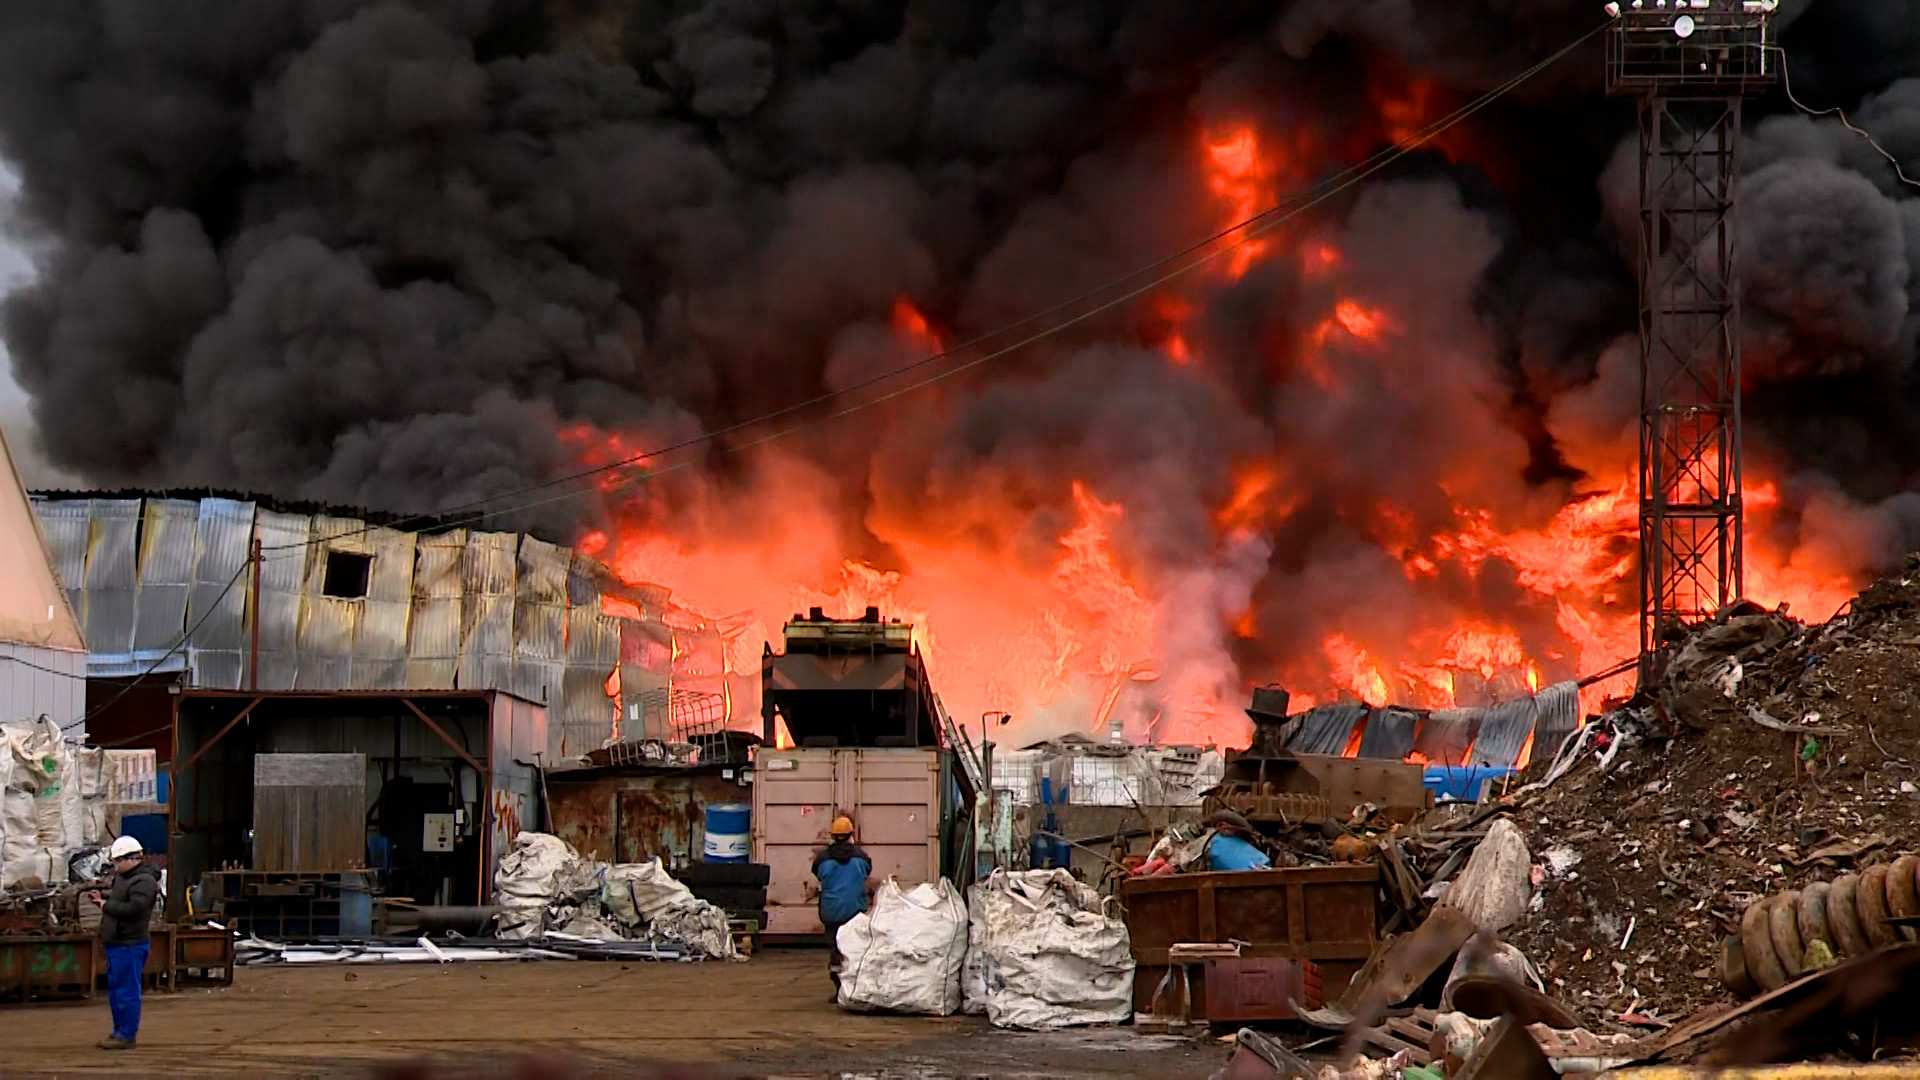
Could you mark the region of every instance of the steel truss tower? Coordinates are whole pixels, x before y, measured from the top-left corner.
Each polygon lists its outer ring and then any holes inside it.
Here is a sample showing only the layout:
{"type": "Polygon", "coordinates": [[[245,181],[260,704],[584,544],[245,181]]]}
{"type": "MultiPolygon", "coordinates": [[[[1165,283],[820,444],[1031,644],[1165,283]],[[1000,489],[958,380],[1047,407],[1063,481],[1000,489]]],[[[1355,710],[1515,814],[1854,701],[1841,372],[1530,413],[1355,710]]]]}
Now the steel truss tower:
{"type": "Polygon", "coordinates": [[[1609,35],[1607,81],[1609,94],[1635,96],[1639,106],[1639,260],[1640,402],[1639,495],[1642,682],[1650,680],[1655,656],[1678,626],[1708,616],[1742,594],[1741,368],[1736,233],[1738,148],[1743,98],[1772,84],[1771,0],[1640,0],[1627,10],[1609,5],[1615,16],[1609,35]]]}

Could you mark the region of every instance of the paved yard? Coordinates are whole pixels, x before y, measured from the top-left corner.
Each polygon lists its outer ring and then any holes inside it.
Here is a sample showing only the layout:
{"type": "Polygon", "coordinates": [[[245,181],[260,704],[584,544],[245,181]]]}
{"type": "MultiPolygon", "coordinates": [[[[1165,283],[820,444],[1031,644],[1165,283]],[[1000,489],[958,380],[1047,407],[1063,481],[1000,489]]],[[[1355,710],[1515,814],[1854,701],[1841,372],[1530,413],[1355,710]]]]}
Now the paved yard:
{"type": "Polygon", "coordinates": [[[109,1027],[104,993],[93,1003],[20,1007],[0,1011],[9,1046],[0,1070],[6,1075],[369,1076],[413,1059],[432,1063],[431,1075],[552,1075],[546,1066],[528,1072],[529,1055],[581,1075],[644,1075],[636,1066],[649,1062],[703,1063],[702,1076],[941,1080],[978,1077],[1206,1077],[1226,1060],[1224,1047],[1141,1036],[1126,1028],[1039,1034],[997,1032],[978,1018],[873,1017],[844,1014],[829,1003],[823,955],[812,950],[769,950],[744,963],[677,964],[566,962],[242,968],[232,989],[149,995],[138,1050],[119,1054],[92,1048],[109,1027]]]}

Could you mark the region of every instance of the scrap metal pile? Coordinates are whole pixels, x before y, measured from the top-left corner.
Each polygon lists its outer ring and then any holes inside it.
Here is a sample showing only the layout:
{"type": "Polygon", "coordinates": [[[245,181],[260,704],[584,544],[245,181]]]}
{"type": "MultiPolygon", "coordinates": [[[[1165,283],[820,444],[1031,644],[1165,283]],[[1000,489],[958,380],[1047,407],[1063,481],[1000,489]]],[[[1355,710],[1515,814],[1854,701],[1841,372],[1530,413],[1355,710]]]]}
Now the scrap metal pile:
{"type": "Polygon", "coordinates": [[[1585,725],[1502,796],[1476,806],[1442,805],[1413,821],[1364,836],[1377,854],[1389,930],[1415,928],[1388,939],[1337,1005],[1308,1016],[1348,1051],[1338,1065],[1289,1064],[1291,1052],[1259,1037],[1243,1043],[1230,1076],[1543,1077],[1646,1063],[1755,1064],[1843,1058],[1899,1060],[1920,1042],[1920,1019],[1907,1004],[1920,989],[1920,630],[1920,560],[1901,575],[1875,583],[1829,623],[1811,625],[1744,603],[1669,638],[1653,680],[1633,702],[1585,725]],[[1495,863],[1483,858],[1496,840],[1505,850],[1495,863]]]}

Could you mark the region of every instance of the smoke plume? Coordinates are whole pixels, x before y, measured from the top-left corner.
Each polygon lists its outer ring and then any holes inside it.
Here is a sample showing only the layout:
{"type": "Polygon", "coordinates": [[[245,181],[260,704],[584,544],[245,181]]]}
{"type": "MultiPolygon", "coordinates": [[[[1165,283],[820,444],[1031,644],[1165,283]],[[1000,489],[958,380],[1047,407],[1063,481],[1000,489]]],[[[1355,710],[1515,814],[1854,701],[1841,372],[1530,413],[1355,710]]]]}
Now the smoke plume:
{"type": "MultiPolygon", "coordinates": [[[[8,297],[0,324],[51,462],[101,485],[212,486],[412,514],[509,492],[579,467],[582,432],[623,433],[629,452],[720,430],[849,386],[1111,279],[1402,138],[1596,26],[1600,5],[1299,0],[1284,3],[1056,0],[675,0],[176,0],[158,5],[0,0],[0,153],[22,178],[14,231],[45,253],[37,281],[8,297]],[[931,327],[902,332],[903,301],[931,327]]],[[[1514,664],[1475,658],[1473,628],[1496,622],[1553,679],[1617,658],[1588,622],[1622,617],[1636,602],[1617,536],[1588,547],[1579,566],[1545,553],[1631,471],[1636,410],[1632,107],[1604,98],[1597,40],[1518,92],[1232,260],[938,385],[838,419],[817,408],[660,460],[668,473],[498,516],[567,539],[637,521],[687,551],[819,589],[852,557],[907,584],[966,577],[931,564],[936,541],[1020,582],[1059,584],[1064,549],[1110,590],[1074,600],[1113,640],[1071,660],[1084,675],[1156,660],[1160,706],[1213,715],[1255,679],[1348,690],[1371,664],[1396,685],[1514,664]],[[797,422],[774,446],[726,453],[797,422]]],[[[1914,354],[1920,343],[1920,192],[1837,121],[1801,116],[1778,91],[1750,104],[1742,236],[1750,452],[1773,500],[1755,535],[1785,592],[1871,573],[1920,541],[1914,354]]],[[[1920,14],[1900,0],[1806,0],[1780,13],[1796,97],[1842,107],[1920,177],[1920,14]]],[[[1064,649],[1042,619],[981,609],[1025,649],[1064,649]]]]}

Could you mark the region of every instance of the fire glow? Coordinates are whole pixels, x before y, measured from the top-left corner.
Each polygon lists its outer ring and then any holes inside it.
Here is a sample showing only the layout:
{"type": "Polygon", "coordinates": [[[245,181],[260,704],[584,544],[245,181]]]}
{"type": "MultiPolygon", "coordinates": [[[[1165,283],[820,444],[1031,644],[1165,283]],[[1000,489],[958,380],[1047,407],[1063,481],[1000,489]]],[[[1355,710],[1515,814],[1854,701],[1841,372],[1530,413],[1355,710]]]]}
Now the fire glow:
{"type": "MultiPolygon", "coordinates": [[[[1583,479],[1556,489],[1473,473],[1446,481],[1423,507],[1343,495],[1321,461],[1274,453],[1238,463],[1211,509],[1215,567],[1238,567],[1254,553],[1285,551],[1286,537],[1307,513],[1338,517],[1354,566],[1383,565],[1396,585],[1376,601],[1358,586],[1344,594],[1336,631],[1283,652],[1265,646],[1290,619],[1292,596],[1252,585],[1207,596],[1186,568],[1158,565],[1137,534],[1127,476],[1070,475],[1017,499],[989,484],[930,493],[915,506],[869,504],[860,515],[864,536],[848,536],[842,478],[779,448],[756,451],[730,490],[705,481],[669,515],[649,501],[614,504],[611,527],[580,542],[630,583],[662,585],[683,606],[731,622],[740,671],[754,670],[761,642],[777,642],[782,620],[814,606],[846,619],[871,606],[914,626],[937,689],[960,723],[989,710],[1011,712],[1031,737],[1116,726],[1132,739],[1245,745],[1247,688],[1274,681],[1292,689],[1296,708],[1343,699],[1426,708],[1487,704],[1610,667],[1637,652],[1636,504],[1630,431],[1582,466],[1583,479]],[[1041,515],[1054,523],[1046,542],[1028,525],[1041,515]]],[[[1223,357],[1197,328],[1213,291],[1250,283],[1249,272],[1270,260],[1289,260],[1315,313],[1297,321],[1260,366],[1277,375],[1279,394],[1329,408],[1365,398],[1372,380],[1409,378],[1428,357],[1419,317],[1376,294],[1336,232],[1305,230],[1247,240],[1214,266],[1144,298],[1138,346],[1158,352],[1178,379],[1223,380],[1223,357]]],[[[1215,229],[1227,227],[1272,204],[1289,169],[1286,157],[1249,125],[1210,129],[1197,140],[1196,169],[1215,229]]],[[[1859,583],[1855,568],[1813,566],[1774,554],[1763,541],[1780,500],[1764,478],[1749,487],[1748,594],[1816,617],[1838,606],[1859,583]]],[[[942,336],[919,306],[902,296],[883,321],[906,359],[940,352],[942,336]]],[[[569,429],[586,465],[626,460],[644,436],[569,429]]],[[[1425,88],[1386,104],[1386,125],[1413,131],[1429,106],[1425,88]]],[[[729,698],[734,726],[758,727],[754,711],[729,698]]],[[[604,612],[638,619],[638,605],[613,600],[604,612]]],[[[1618,680],[1589,690],[1586,705],[1626,685],[1618,680]]]]}

